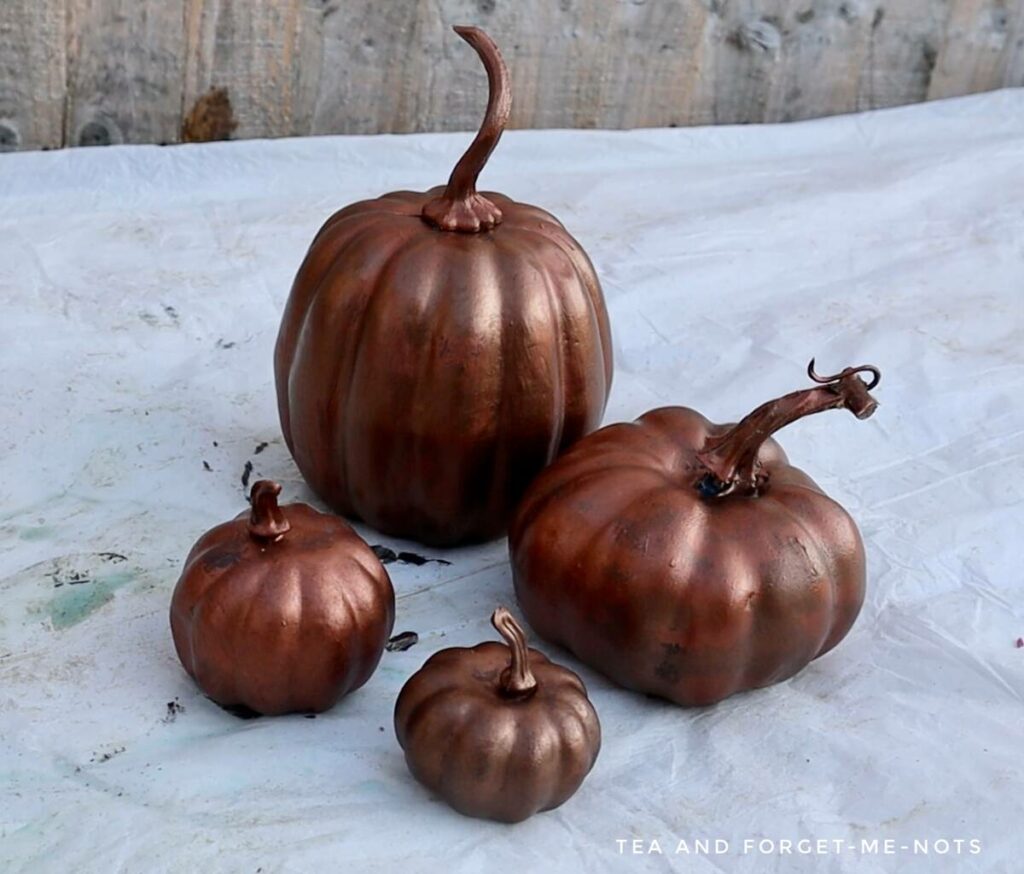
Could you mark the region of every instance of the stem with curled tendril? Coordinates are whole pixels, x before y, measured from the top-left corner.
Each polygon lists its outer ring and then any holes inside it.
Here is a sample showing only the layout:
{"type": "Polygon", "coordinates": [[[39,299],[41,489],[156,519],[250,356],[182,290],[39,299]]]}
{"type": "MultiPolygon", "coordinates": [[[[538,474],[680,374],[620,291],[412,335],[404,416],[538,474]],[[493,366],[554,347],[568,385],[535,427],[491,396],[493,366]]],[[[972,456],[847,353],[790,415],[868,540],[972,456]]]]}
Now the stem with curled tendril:
{"type": "Polygon", "coordinates": [[[870,417],[877,407],[877,402],[868,392],[880,382],[880,372],[876,367],[869,365],[848,368],[832,376],[820,376],[815,371],[813,358],[808,367],[808,376],[819,385],[814,388],[797,391],[763,404],[719,437],[709,439],[696,456],[707,471],[695,483],[704,498],[716,498],[731,494],[757,495],[766,485],[766,475],[758,471],[758,454],[763,443],[775,432],[800,418],[830,409],[847,408],[860,420],[870,417]],[[872,378],[867,384],[856,375],[863,372],[871,373],[872,378]]]}

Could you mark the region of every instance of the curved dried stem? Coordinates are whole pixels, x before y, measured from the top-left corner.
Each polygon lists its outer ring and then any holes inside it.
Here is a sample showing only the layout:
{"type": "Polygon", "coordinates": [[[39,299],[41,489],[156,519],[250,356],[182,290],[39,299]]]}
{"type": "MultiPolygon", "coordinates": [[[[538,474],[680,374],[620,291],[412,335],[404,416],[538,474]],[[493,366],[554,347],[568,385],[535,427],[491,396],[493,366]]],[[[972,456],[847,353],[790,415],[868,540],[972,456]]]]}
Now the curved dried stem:
{"type": "Polygon", "coordinates": [[[537,682],[530,668],[529,652],[524,631],[512,615],[506,608],[499,606],[494,612],[491,619],[492,624],[503,638],[511,651],[509,665],[502,674],[500,682],[502,694],[511,698],[522,698],[533,694],[537,687],[537,682]]]}
{"type": "Polygon", "coordinates": [[[759,471],[758,454],[763,443],[775,432],[800,418],[830,409],[846,408],[861,420],[873,415],[878,403],[868,392],[880,381],[880,371],[871,365],[847,368],[834,376],[824,377],[815,373],[813,358],[808,367],[808,376],[819,385],[814,388],[797,391],[763,404],[719,437],[710,439],[697,456],[708,472],[697,480],[696,486],[705,498],[716,498],[735,493],[754,495],[766,486],[766,475],[759,471]],[[856,375],[863,372],[872,374],[872,380],[867,384],[856,375]]]}
{"type": "Polygon", "coordinates": [[[475,138],[454,168],[444,193],[428,202],[422,209],[422,218],[442,230],[469,233],[475,233],[496,227],[502,220],[501,210],[491,201],[476,192],[477,179],[502,134],[510,116],[512,102],[508,70],[497,46],[485,32],[478,28],[458,26],[453,29],[475,50],[487,71],[489,86],[489,97],[484,119],[475,138]]]}
{"type": "Polygon", "coordinates": [[[290,530],[290,525],[278,503],[278,496],[282,490],[280,484],[266,480],[260,480],[253,484],[250,495],[252,507],[248,524],[249,535],[261,540],[277,541],[290,530]]]}

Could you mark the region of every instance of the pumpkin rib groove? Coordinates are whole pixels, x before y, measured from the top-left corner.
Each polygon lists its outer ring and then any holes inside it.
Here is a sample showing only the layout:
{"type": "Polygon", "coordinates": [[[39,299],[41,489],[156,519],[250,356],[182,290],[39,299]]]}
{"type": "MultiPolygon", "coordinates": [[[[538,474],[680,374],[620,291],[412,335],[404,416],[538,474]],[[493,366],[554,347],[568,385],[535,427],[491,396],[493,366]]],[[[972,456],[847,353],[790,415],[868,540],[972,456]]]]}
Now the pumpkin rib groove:
{"type": "MultiPolygon", "coordinates": [[[[218,643],[222,645],[228,638],[224,638],[224,630],[220,628],[221,618],[227,612],[223,602],[230,600],[237,600],[245,604],[245,610],[237,627],[246,628],[256,600],[253,596],[260,589],[261,581],[257,576],[242,580],[242,586],[247,585],[250,590],[245,592],[249,597],[239,599],[233,589],[239,584],[225,573],[220,573],[221,585],[215,591],[215,599],[203,599],[199,606],[201,612],[212,611],[217,619],[211,617],[210,622],[216,623],[218,643]]],[[[223,692],[229,706],[240,703],[245,695],[240,686],[244,685],[244,676],[241,683],[237,675],[227,679],[226,684],[230,694],[223,692]]],[[[204,653],[198,664],[206,664],[208,654],[204,653]]],[[[198,624],[201,629],[204,624],[202,615],[200,615],[198,624]]],[[[232,640],[229,645],[233,648],[234,644],[232,640]]]]}
{"type": "MultiPolygon", "coordinates": [[[[672,462],[669,468],[677,468],[688,446],[707,441],[714,425],[698,412],[689,408],[662,407],[644,414],[641,419],[644,423],[673,454],[672,462]],[[687,429],[686,434],[673,433],[672,428],[679,428],[684,422],[687,429]],[[680,416],[673,416],[672,421],[668,421],[668,414],[680,411],[680,416]],[[692,443],[686,439],[692,438],[692,443]]],[[[649,451],[649,457],[664,465],[664,456],[657,445],[649,451]]]]}
{"type": "Polygon", "coordinates": [[[568,261],[581,286],[586,290],[585,295],[592,317],[592,322],[597,329],[594,333],[601,345],[602,353],[602,365],[605,379],[604,394],[606,399],[611,387],[612,376],[610,324],[605,311],[603,298],[599,285],[595,285],[590,279],[596,275],[595,268],[589,258],[579,245],[574,243],[567,230],[558,222],[554,233],[547,233],[532,226],[521,225],[516,229],[523,233],[535,235],[558,248],[568,261]],[[598,313],[605,313],[602,318],[598,313]]]}
{"type": "MultiPolygon", "coordinates": [[[[251,687],[255,685],[252,681],[255,673],[254,660],[260,659],[268,649],[276,648],[278,643],[278,629],[271,626],[270,622],[257,623],[262,611],[265,592],[266,577],[264,573],[259,573],[234,584],[237,588],[248,587],[247,595],[240,597],[232,591],[232,599],[243,604],[240,621],[232,623],[223,620],[231,614],[230,609],[222,609],[222,628],[228,625],[233,649],[241,654],[242,647],[235,645],[237,641],[255,638],[265,640],[269,644],[257,651],[247,652],[238,659],[240,663],[235,677],[239,693],[239,703],[250,698],[248,694],[251,687]]],[[[275,677],[272,687],[268,690],[270,697],[277,697],[287,685],[275,677]]],[[[290,666],[290,660],[286,655],[277,661],[286,674],[290,666]]],[[[265,706],[262,696],[257,699],[255,709],[262,711],[265,706]]]]}
{"type": "MultiPolygon", "coordinates": [[[[330,260],[330,265],[323,273],[307,300],[295,346],[296,350],[304,350],[307,345],[303,339],[320,331],[324,323],[338,321],[340,312],[345,309],[345,299],[352,297],[348,288],[342,296],[335,291],[338,284],[345,285],[348,281],[346,274],[350,267],[345,254],[350,250],[353,242],[372,237],[378,230],[372,225],[367,228],[356,229],[351,235],[344,235],[336,243],[336,250],[330,260]]],[[[290,376],[288,390],[290,405],[294,410],[297,396],[303,396],[303,402],[298,404],[309,416],[311,412],[328,427],[317,438],[329,446],[338,430],[334,423],[338,413],[338,386],[347,386],[349,380],[344,375],[352,360],[352,353],[333,356],[326,367],[321,367],[315,376],[334,388],[323,399],[323,409],[318,415],[305,397],[305,392],[298,392],[297,385],[312,365],[307,363],[308,351],[305,356],[293,356],[288,365],[290,376]]],[[[361,293],[362,304],[355,318],[348,321],[360,324],[374,292],[371,286],[361,293]]]]}
{"type": "Polygon", "coordinates": [[[446,798],[452,795],[462,801],[453,791],[452,783],[459,777],[460,763],[466,759],[461,745],[468,728],[471,730],[477,718],[476,709],[476,700],[467,696],[463,701],[456,693],[455,700],[446,709],[450,713],[453,705],[459,707],[458,715],[449,721],[446,727],[446,748],[440,759],[440,775],[437,786],[433,788],[446,798]]]}
{"type": "MultiPolygon", "coordinates": [[[[631,494],[629,500],[617,511],[609,512],[604,522],[596,526],[583,549],[578,553],[588,556],[590,565],[605,566],[603,562],[597,560],[599,555],[603,557],[606,550],[599,550],[598,546],[603,540],[608,548],[614,547],[614,537],[609,536],[614,526],[629,515],[632,509],[640,503],[651,499],[651,494],[670,488],[669,486],[662,486],[651,490],[644,490],[639,494],[631,494]]],[[[585,645],[581,647],[578,638],[589,638],[590,634],[583,630],[584,623],[572,623],[571,627],[579,630],[579,634],[568,638],[569,649],[577,654],[588,649],[585,645]]],[[[577,586],[576,590],[571,594],[576,597],[581,597],[586,601],[588,597],[584,590],[577,586]]],[[[576,578],[596,579],[600,580],[600,575],[581,574],[576,578]]],[[[566,605],[563,597],[561,613],[565,613],[566,605]]],[[[564,627],[565,623],[560,620],[559,625],[564,627]]]]}
{"type": "Polygon", "coordinates": [[[355,203],[338,211],[328,218],[313,240],[313,245],[330,236],[338,233],[345,223],[352,221],[366,221],[373,218],[378,218],[384,221],[396,218],[419,218],[408,213],[392,209],[382,208],[381,199],[369,200],[355,203]]]}
{"type": "MultiPolygon", "coordinates": [[[[713,674],[712,679],[716,679],[720,689],[727,698],[741,689],[753,662],[751,636],[748,630],[738,646],[733,645],[734,654],[732,660],[727,660],[724,669],[718,668],[721,673],[713,674]]],[[[719,604],[724,606],[727,615],[735,613],[735,592],[737,588],[748,594],[752,590],[757,593],[761,587],[744,566],[740,555],[724,555],[722,572],[724,583],[719,604]]],[[[715,605],[713,601],[705,601],[705,605],[715,605]]],[[[716,649],[722,649],[721,644],[716,649]]]]}
{"type": "MultiPolygon", "coordinates": [[[[594,432],[597,438],[605,442],[605,446],[595,440],[592,451],[587,453],[585,457],[594,459],[592,463],[597,463],[597,456],[605,454],[620,454],[633,455],[647,460],[646,467],[652,467],[670,474],[672,470],[671,464],[666,463],[665,459],[655,451],[656,447],[641,445],[638,441],[647,436],[643,433],[645,426],[634,422],[613,424],[594,432]]],[[[609,464],[608,460],[604,458],[604,463],[609,464]]],[[[615,464],[617,469],[621,464],[615,464]]]]}
{"type": "Polygon", "coordinates": [[[749,609],[751,613],[747,627],[742,636],[739,646],[740,652],[736,659],[736,669],[729,684],[723,684],[724,697],[728,697],[746,688],[761,688],[765,683],[765,677],[771,675],[775,669],[764,672],[764,659],[758,649],[758,638],[756,634],[758,618],[751,605],[762,603],[765,588],[762,580],[739,568],[739,575],[743,583],[741,594],[742,608],[744,612],[749,609]]]}
{"type": "MultiPolygon", "coordinates": [[[[182,631],[188,641],[190,665],[186,665],[186,669],[191,673],[191,666],[198,664],[194,628],[195,618],[207,598],[211,596],[217,586],[223,582],[224,574],[220,571],[208,575],[207,585],[195,591],[192,586],[187,593],[188,614],[180,619],[184,624],[182,631]]],[[[193,561],[202,562],[207,554],[213,549],[215,545],[211,544],[206,550],[200,551],[194,549],[186,561],[186,566],[193,561]]],[[[172,602],[172,615],[178,604],[172,602]]]]}
{"type": "MultiPolygon", "coordinates": [[[[286,588],[288,593],[288,602],[294,604],[295,613],[284,621],[294,625],[296,630],[304,641],[309,641],[313,638],[303,626],[304,600],[301,589],[301,581],[295,568],[282,574],[278,569],[273,581],[269,584],[286,588]]],[[[297,676],[300,672],[300,664],[294,657],[290,651],[282,661],[285,669],[283,673],[286,678],[282,682],[282,688],[277,693],[287,697],[288,708],[292,709],[294,705],[292,694],[294,689],[298,688],[298,682],[302,679],[297,676]]],[[[263,584],[268,585],[268,581],[263,584]]]]}
{"type": "MultiPolygon", "coordinates": [[[[496,371],[493,381],[496,398],[496,409],[493,415],[493,427],[488,429],[483,438],[483,443],[487,448],[487,459],[484,463],[490,472],[489,488],[482,492],[478,513],[487,516],[504,516],[508,514],[506,486],[509,480],[510,455],[509,434],[514,433],[515,421],[509,421],[509,413],[515,415],[509,404],[509,375],[514,372],[509,359],[514,357],[514,349],[509,337],[509,321],[507,314],[515,294],[503,285],[501,278],[504,272],[506,251],[495,235],[493,249],[488,257],[478,259],[482,270],[486,268],[487,274],[479,284],[481,288],[488,289],[488,293],[476,296],[475,305],[482,314],[490,312],[497,322],[497,336],[484,343],[485,358],[493,360],[496,371]]],[[[470,531],[476,524],[475,518],[456,535],[459,540],[471,536],[470,531]]],[[[462,470],[462,477],[471,478],[470,470],[462,470]]],[[[472,321],[475,325],[479,319],[473,317],[472,321]]]]}
{"type": "MultiPolygon", "coordinates": [[[[321,303],[325,286],[329,287],[334,279],[336,271],[341,272],[341,266],[327,271],[316,287],[301,315],[301,326],[298,331],[295,346],[297,350],[303,348],[302,339],[321,327],[318,323],[311,328],[315,318],[314,314],[319,306],[329,306],[321,303]]],[[[297,405],[307,416],[311,411],[317,419],[315,407],[311,410],[307,408],[308,401],[299,402],[300,393],[298,384],[306,365],[304,358],[294,356],[288,363],[288,371],[289,375],[287,387],[289,427],[292,420],[292,415],[297,405]]],[[[329,369],[332,385],[336,384],[334,380],[345,365],[345,359],[338,355],[329,369]]],[[[336,395],[332,392],[325,400],[326,409],[323,415],[324,421],[328,421],[332,405],[336,403],[336,395]]],[[[306,465],[297,457],[300,469],[306,465]]],[[[295,448],[291,452],[296,455],[295,448]]]]}
{"type": "MultiPolygon", "coordinates": [[[[673,654],[691,650],[695,622],[694,611],[689,599],[694,587],[694,572],[698,559],[700,542],[706,538],[709,524],[709,508],[703,507],[696,499],[686,495],[685,500],[692,502],[696,509],[684,514],[673,507],[673,515],[684,516],[687,523],[685,527],[673,522],[673,535],[665,551],[682,564],[671,568],[667,577],[671,582],[671,591],[676,604],[670,620],[666,618],[664,635],[651,626],[652,613],[662,616],[660,603],[656,611],[651,609],[653,599],[649,591],[644,591],[644,610],[639,619],[642,629],[643,644],[653,667],[652,681],[643,690],[652,694],[662,694],[666,681],[662,670],[673,670],[667,659],[673,654]],[[678,541],[680,531],[684,534],[686,540],[678,541]]],[[[678,486],[668,484],[658,489],[647,492],[647,504],[653,507],[656,494],[672,497],[678,493],[678,486]]],[[[643,579],[642,584],[647,589],[647,581],[643,579]]]]}
{"type": "MultiPolygon", "coordinates": [[[[406,741],[404,747],[407,760],[418,761],[420,749],[432,748],[438,743],[443,743],[448,756],[452,755],[454,734],[449,726],[445,725],[443,735],[440,728],[427,719],[420,718],[415,721],[407,721],[406,741]]],[[[439,760],[431,761],[429,769],[422,769],[418,775],[432,791],[440,791],[447,765],[447,758],[443,755],[439,760]]],[[[466,712],[470,706],[464,701],[458,717],[460,724],[462,720],[470,718],[466,712]]],[[[449,703],[446,708],[458,707],[460,703],[457,699],[449,703]]],[[[438,700],[443,700],[444,696],[438,696],[438,700]]]]}
{"type": "MultiPolygon", "coordinates": [[[[446,685],[438,687],[425,696],[415,701],[411,709],[406,712],[396,713],[396,718],[400,715],[400,722],[403,728],[399,736],[400,745],[405,749],[414,742],[413,737],[420,723],[420,718],[423,713],[438,705],[445,696],[459,688],[458,684],[453,681],[446,685]]],[[[415,687],[411,687],[409,694],[413,696],[415,687]]]]}
{"type": "Polygon", "coordinates": [[[556,778],[559,773],[572,772],[579,770],[580,762],[576,745],[568,743],[564,736],[568,722],[575,722],[577,730],[588,746],[595,742],[589,737],[585,721],[575,708],[559,707],[563,714],[559,727],[552,722],[547,724],[552,732],[557,751],[558,769],[550,775],[544,796],[545,800],[542,810],[553,809],[567,800],[556,778]],[[561,734],[557,728],[562,728],[561,734]]]}
{"type": "MultiPolygon", "coordinates": [[[[567,259],[568,265],[577,280],[577,288],[569,284],[567,294],[572,294],[582,289],[581,299],[588,318],[588,334],[592,344],[600,345],[602,384],[596,387],[598,397],[608,398],[611,385],[611,374],[608,366],[610,335],[602,326],[602,321],[599,317],[597,303],[594,298],[588,279],[582,272],[571,248],[565,245],[561,239],[548,238],[567,259]]],[[[555,292],[549,274],[545,273],[547,289],[561,327],[559,334],[561,359],[560,364],[563,388],[566,384],[565,371],[566,350],[565,345],[570,333],[566,329],[565,307],[563,302],[555,306],[555,292]]],[[[603,402],[594,426],[599,425],[604,411],[603,402]]],[[[556,448],[562,450],[561,438],[556,448]]],[[[563,409],[562,418],[564,423],[565,414],[563,409]]]]}
{"type": "Polygon", "coordinates": [[[542,265],[534,264],[541,277],[551,319],[554,326],[558,342],[552,350],[552,413],[548,453],[548,457],[555,458],[561,450],[565,429],[567,412],[564,403],[559,403],[559,398],[565,398],[568,384],[567,377],[566,350],[567,330],[565,312],[549,273],[542,269],[542,265]]]}
{"type": "MultiPolygon", "coordinates": [[[[353,496],[353,481],[351,476],[348,440],[348,423],[353,395],[356,389],[357,372],[360,351],[374,306],[378,304],[387,289],[381,286],[381,280],[403,255],[401,240],[393,243],[393,248],[383,256],[378,279],[367,283],[363,295],[363,305],[350,323],[355,325],[348,336],[344,356],[338,356],[337,368],[327,378],[328,396],[335,407],[327,420],[331,426],[327,442],[333,457],[340,460],[336,491],[341,496],[343,505],[351,509],[353,515],[359,516],[353,496]],[[345,394],[343,402],[338,398],[341,391],[345,394]]],[[[356,240],[349,240],[346,247],[352,249],[356,240]]]]}
{"type": "Polygon", "coordinates": [[[337,603],[350,624],[353,631],[344,647],[337,648],[331,669],[338,672],[340,694],[344,695],[366,682],[378,663],[352,645],[351,641],[359,642],[373,639],[376,635],[365,618],[371,598],[366,597],[368,591],[372,591],[373,585],[370,577],[364,577],[359,563],[352,561],[357,570],[349,575],[349,585],[342,585],[340,581],[335,584],[335,591],[323,590],[320,595],[323,601],[337,603]],[[360,601],[355,601],[354,592],[360,592],[360,601]]]}
{"type": "MultiPolygon", "coordinates": [[[[366,306],[363,310],[358,321],[350,344],[352,348],[347,383],[346,403],[339,413],[344,418],[334,422],[334,457],[341,460],[344,489],[347,493],[347,503],[358,514],[353,496],[353,481],[351,471],[351,454],[347,450],[346,428],[351,415],[352,400],[360,374],[359,369],[360,353],[374,306],[379,305],[388,287],[384,281],[391,271],[395,270],[399,262],[409,257],[421,246],[425,247],[426,238],[418,242],[403,241],[410,247],[405,249],[397,245],[386,257],[380,268],[377,279],[370,287],[366,306]]],[[[338,383],[333,381],[329,385],[336,387],[338,383]]]]}
{"type": "Polygon", "coordinates": [[[831,635],[837,619],[836,614],[839,604],[838,594],[833,581],[841,576],[840,569],[825,548],[819,535],[797,512],[784,501],[776,497],[775,502],[792,521],[799,530],[803,531],[811,542],[816,556],[816,561],[808,557],[822,581],[822,588],[827,592],[829,603],[826,613],[827,618],[819,640],[813,648],[812,660],[821,653],[822,648],[831,635]],[[817,562],[821,562],[824,566],[819,569],[817,562]]]}
{"type": "MultiPolygon", "coordinates": [[[[307,269],[312,270],[320,253],[321,234],[313,241],[293,284],[275,348],[275,382],[281,379],[281,370],[288,374],[284,393],[279,392],[279,401],[282,397],[286,403],[279,405],[283,435],[292,453],[291,412],[294,406],[294,389],[290,376],[295,373],[296,355],[301,339],[307,330],[307,324],[325,285],[331,283],[340,269],[339,256],[351,243],[351,239],[328,239],[321,246],[326,249],[333,242],[334,251],[328,260],[331,265],[307,291],[303,282],[307,269]]],[[[356,233],[369,237],[377,230],[372,224],[369,228],[361,229],[356,233]]]]}
{"type": "MultiPolygon", "coordinates": [[[[613,469],[609,466],[595,463],[590,469],[585,469],[574,477],[567,477],[553,486],[535,489],[537,493],[520,503],[514,528],[518,531],[530,526],[546,512],[551,503],[565,496],[568,491],[574,491],[579,487],[606,476],[610,477],[625,471],[631,471],[637,474],[652,474],[661,478],[660,471],[652,471],[650,467],[641,464],[617,465],[613,469]]],[[[551,479],[550,468],[541,476],[551,479]]]]}
{"type": "MultiPolygon", "coordinates": [[[[411,417],[418,417],[419,412],[434,395],[434,387],[439,383],[433,370],[437,363],[433,354],[437,340],[437,325],[445,325],[444,316],[450,308],[450,301],[446,300],[447,273],[438,273],[426,269],[420,271],[423,284],[418,289],[417,298],[423,301],[417,308],[424,318],[429,313],[435,327],[426,336],[427,353],[423,357],[423,365],[417,368],[409,392],[411,417]]],[[[424,445],[424,437],[429,437],[398,426],[399,433],[405,433],[410,457],[408,466],[412,469],[419,469],[430,452],[424,445]]],[[[427,484],[423,481],[412,480],[405,485],[411,494],[411,503],[422,506],[425,502],[427,484]]],[[[399,257],[414,262],[413,252],[419,247],[411,247],[399,257]]]]}
{"type": "Polygon", "coordinates": [[[490,792],[489,805],[495,802],[495,797],[504,795],[519,799],[532,796],[534,787],[527,785],[530,776],[517,766],[516,750],[523,738],[529,733],[525,731],[516,732],[516,722],[503,712],[499,712],[498,716],[490,720],[487,730],[481,730],[484,725],[470,726],[470,732],[477,731],[478,737],[471,740],[479,743],[479,736],[482,736],[488,747],[491,764],[495,761],[503,764],[496,769],[497,787],[490,792]],[[500,725],[501,733],[495,730],[495,721],[500,725]],[[501,743],[497,742],[497,737],[501,737],[501,743]]]}
{"type": "MultiPolygon", "coordinates": [[[[498,370],[496,382],[498,386],[497,403],[497,427],[493,438],[492,479],[491,487],[485,500],[487,511],[493,514],[505,514],[504,504],[507,500],[504,485],[508,480],[509,450],[507,435],[515,432],[506,421],[509,413],[508,397],[511,395],[508,382],[511,369],[508,365],[508,358],[513,346],[514,337],[509,338],[509,324],[506,320],[506,296],[500,288],[500,283],[495,282],[492,287],[499,289],[494,295],[498,309],[499,333],[496,358],[498,370]]],[[[504,257],[504,251],[499,245],[497,248],[504,257]]]]}
{"type": "MultiPolygon", "coordinates": [[[[357,585],[339,586],[337,601],[342,604],[349,615],[352,625],[356,632],[352,638],[356,640],[364,640],[372,632],[367,626],[366,618],[367,611],[362,609],[362,605],[356,602],[354,591],[357,585]]],[[[346,662],[343,689],[347,690],[352,689],[359,679],[359,668],[364,660],[355,658],[355,654],[347,648],[344,653],[346,662]]],[[[364,581],[359,580],[360,587],[364,581]]]]}
{"type": "MultiPolygon", "coordinates": [[[[842,506],[824,492],[800,483],[793,483],[792,488],[805,496],[813,503],[821,503],[828,512],[844,519],[854,532],[853,545],[862,551],[863,547],[856,524],[842,506]]],[[[846,624],[846,618],[843,614],[845,601],[839,587],[833,583],[831,587],[832,603],[832,610],[827,632],[813,658],[817,658],[829,652],[838,640],[833,642],[833,637],[842,624],[846,624]]],[[[840,565],[846,562],[847,558],[841,554],[830,559],[830,576],[832,580],[842,577],[840,565]]],[[[862,585],[858,585],[857,611],[863,600],[862,585]]],[[[825,550],[818,537],[819,552],[825,550]]],[[[863,555],[860,562],[863,566],[863,555]]],[[[790,512],[794,511],[786,505],[790,512]]],[[[788,482],[785,487],[790,488],[788,482]]],[[[848,629],[840,636],[845,635],[848,629]]]]}
{"type": "Polygon", "coordinates": [[[502,718],[512,742],[507,743],[503,771],[502,794],[509,794],[520,801],[515,815],[507,817],[514,822],[523,821],[538,812],[547,809],[551,800],[553,786],[561,781],[564,775],[557,766],[559,760],[551,755],[558,748],[553,746],[558,730],[544,714],[538,714],[526,729],[519,725],[511,713],[505,713],[502,718]],[[545,763],[545,767],[525,768],[516,762],[517,752],[524,744],[526,759],[545,763]],[[557,767],[550,767],[553,760],[557,767]]]}
{"type": "Polygon", "coordinates": [[[609,395],[613,379],[613,353],[610,321],[604,303],[600,286],[596,281],[596,271],[592,262],[580,246],[563,237],[555,242],[566,253],[584,291],[588,305],[595,337],[601,348],[604,381],[603,392],[605,399],[609,395]]]}

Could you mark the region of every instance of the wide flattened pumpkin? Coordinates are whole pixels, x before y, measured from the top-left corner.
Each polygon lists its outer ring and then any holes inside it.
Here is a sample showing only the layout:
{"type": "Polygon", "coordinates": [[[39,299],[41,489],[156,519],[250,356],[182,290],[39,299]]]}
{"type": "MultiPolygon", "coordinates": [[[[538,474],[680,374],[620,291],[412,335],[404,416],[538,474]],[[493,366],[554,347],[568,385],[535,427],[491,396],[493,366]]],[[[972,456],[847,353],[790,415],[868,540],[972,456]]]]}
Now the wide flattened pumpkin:
{"type": "Polygon", "coordinates": [[[476,191],[476,179],[507,123],[511,105],[507,70],[494,43],[477,28],[455,28],[481,57],[490,78],[490,99],[482,128],[445,185],[425,192],[401,191],[351,205],[332,216],[318,233],[295,279],[276,344],[275,371],[283,435],[306,481],[336,512],[364,520],[382,532],[440,546],[501,536],[514,507],[531,479],[564,449],[599,425],[610,387],[612,364],[608,319],[598,279],[587,254],[556,218],[543,210],[496,193],[476,191]]]}
{"type": "Polygon", "coordinates": [[[394,719],[396,735],[412,775],[462,814],[505,822],[519,822],[536,813],[558,807],[576,792],[596,761],[601,745],[600,723],[580,677],[528,646],[522,628],[505,608],[498,607],[491,619],[507,645],[487,641],[471,648],[455,647],[438,651],[407,681],[396,702],[394,719]]]}
{"type": "Polygon", "coordinates": [[[817,377],[810,362],[809,374],[820,385],[765,403],[734,426],[714,424],[693,409],[672,407],[650,411],[634,423],[610,425],[584,439],[547,469],[529,489],[510,527],[509,541],[516,592],[527,621],[543,637],[562,646],[621,685],[685,705],[707,705],[740,691],[783,681],[832,648],[849,632],[860,610],[865,592],[865,552],[859,532],[850,515],[789,461],[770,434],[800,417],[842,407],[865,419],[877,408],[869,392],[879,380],[875,368],[849,368],[833,377],[817,377]],[[874,375],[867,384],[856,375],[865,369],[874,375]]]}

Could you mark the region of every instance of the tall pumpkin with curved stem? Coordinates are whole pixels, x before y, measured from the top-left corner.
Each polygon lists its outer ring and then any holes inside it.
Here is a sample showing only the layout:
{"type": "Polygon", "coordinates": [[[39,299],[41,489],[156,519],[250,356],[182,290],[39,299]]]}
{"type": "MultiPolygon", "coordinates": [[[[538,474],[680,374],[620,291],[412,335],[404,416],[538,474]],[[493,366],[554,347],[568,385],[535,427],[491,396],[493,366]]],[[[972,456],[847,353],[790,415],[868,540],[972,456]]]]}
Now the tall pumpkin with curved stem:
{"type": "Polygon", "coordinates": [[[671,406],[649,412],[633,423],[611,425],[585,438],[541,474],[530,487],[510,527],[509,540],[515,587],[521,608],[534,629],[622,685],[685,705],[707,705],[740,691],[783,681],[838,644],[853,626],[865,594],[865,553],[853,518],[794,465],[770,435],[801,417],[832,409],[846,409],[862,420],[873,414],[877,404],[869,392],[879,381],[874,367],[850,368],[828,378],[815,375],[812,362],[807,372],[818,385],[766,402],[733,426],[714,424],[692,409],[671,406]],[[873,374],[867,384],[857,375],[864,370],[873,374]]]}
{"type": "Polygon", "coordinates": [[[610,387],[612,364],[608,319],[599,283],[588,256],[560,222],[542,209],[476,189],[477,178],[507,123],[511,106],[508,73],[495,44],[478,28],[460,27],[455,31],[475,49],[489,74],[490,98],[481,130],[455,168],[447,185],[424,192],[400,191],[348,206],[332,216],[318,233],[295,280],[277,339],[275,367],[280,417],[284,437],[306,481],[334,510],[366,521],[382,532],[440,546],[498,537],[527,485],[559,452],[599,425],[610,387]]]}

